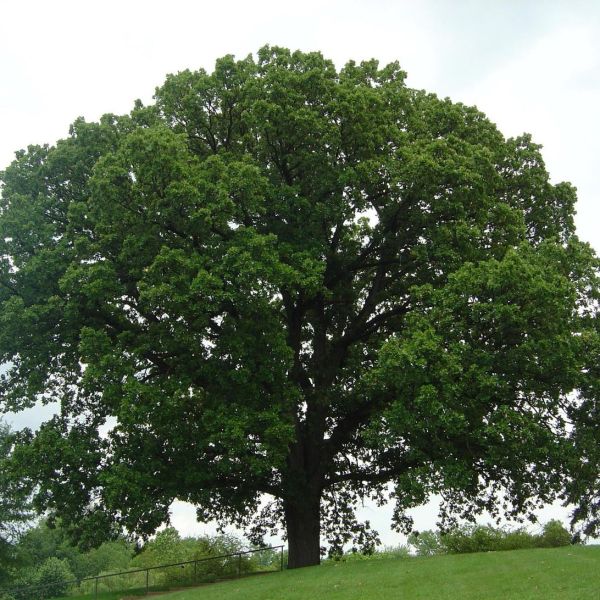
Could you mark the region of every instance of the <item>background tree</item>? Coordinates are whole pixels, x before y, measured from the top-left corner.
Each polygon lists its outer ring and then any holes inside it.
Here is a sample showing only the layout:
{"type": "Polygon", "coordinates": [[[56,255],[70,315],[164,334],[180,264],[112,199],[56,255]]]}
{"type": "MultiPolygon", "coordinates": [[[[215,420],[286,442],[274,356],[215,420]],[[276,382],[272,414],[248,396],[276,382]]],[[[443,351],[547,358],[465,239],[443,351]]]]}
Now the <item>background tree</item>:
{"type": "Polygon", "coordinates": [[[32,519],[33,515],[29,496],[24,490],[22,486],[15,485],[15,481],[7,475],[6,464],[11,454],[13,446],[13,437],[10,427],[0,420],[0,585],[4,585],[18,563],[16,548],[16,543],[26,524],[32,519]]]}
{"type": "Polygon", "coordinates": [[[75,579],[73,574],[70,570],[68,562],[64,559],[54,557],[47,558],[36,572],[35,587],[30,592],[30,598],[35,598],[40,599],[61,597],[66,595],[70,585],[73,585],[75,579]]]}
{"type": "Polygon", "coordinates": [[[48,558],[56,558],[66,562],[70,571],[76,579],[81,579],[95,575],[103,572],[116,572],[127,569],[134,554],[135,548],[123,539],[105,542],[98,547],[85,552],[73,545],[67,534],[66,530],[62,528],[60,522],[54,523],[51,528],[45,520],[41,520],[36,526],[32,527],[22,534],[15,548],[17,558],[20,569],[19,578],[25,581],[24,585],[35,582],[40,565],[44,564],[48,558]]]}
{"type": "Polygon", "coordinates": [[[391,482],[397,527],[411,528],[406,511],[435,493],[442,494],[441,524],[484,510],[520,515],[563,492],[569,468],[577,464],[576,447],[568,437],[574,389],[585,395],[583,378],[590,373],[585,347],[596,337],[597,259],[573,232],[574,189],[567,183],[551,184],[537,145],[527,135],[507,140],[478,110],[405,87],[405,74],[396,63],[380,68],[376,61],[349,63],[339,71],[319,54],[264,47],[255,59],[219,59],[213,73],[187,71],[168,77],[151,107],[138,103],[129,117],[104,116],[99,123],[74,122],[69,137],[53,147],[30,147],[5,171],[0,226],[0,358],[11,365],[1,384],[5,406],[15,411],[42,401],[60,401],[60,413],[34,433],[24,432],[14,458],[15,473],[38,487],[36,507],[56,513],[80,542],[93,544],[120,525],[145,537],[165,521],[174,498],[195,503],[199,517],[246,526],[255,540],[271,528],[285,525],[291,567],[318,563],[322,535],[336,552],[348,539],[369,549],[377,535],[354,518],[354,506],[367,495],[382,500],[391,482]]]}

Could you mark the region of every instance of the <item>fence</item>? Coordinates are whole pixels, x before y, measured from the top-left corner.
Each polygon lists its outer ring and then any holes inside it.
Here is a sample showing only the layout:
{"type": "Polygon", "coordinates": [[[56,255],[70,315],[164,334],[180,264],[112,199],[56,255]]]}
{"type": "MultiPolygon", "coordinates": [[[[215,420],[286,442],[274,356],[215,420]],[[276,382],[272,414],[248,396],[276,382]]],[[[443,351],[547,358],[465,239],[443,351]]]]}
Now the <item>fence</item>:
{"type": "MultiPolygon", "coordinates": [[[[99,575],[69,582],[51,583],[4,590],[8,594],[16,600],[25,600],[59,598],[67,597],[71,595],[86,596],[96,599],[106,592],[128,592],[143,596],[151,591],[167,591],[171,589],[186,587],[249,575],[284,570],[284,546],[280,545],[197,559],[129,570],[118,573],[99,575]]],[[[3,590],[0,590],[1,599],[3,590]]]]}

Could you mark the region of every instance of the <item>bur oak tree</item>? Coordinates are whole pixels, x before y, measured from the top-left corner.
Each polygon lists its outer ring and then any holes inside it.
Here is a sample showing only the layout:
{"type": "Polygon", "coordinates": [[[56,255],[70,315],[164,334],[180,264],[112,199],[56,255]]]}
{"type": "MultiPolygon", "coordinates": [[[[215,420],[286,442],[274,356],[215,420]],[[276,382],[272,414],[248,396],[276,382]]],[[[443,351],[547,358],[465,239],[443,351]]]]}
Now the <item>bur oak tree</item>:
{"type": "Polygon", "coordinates": [[[286,529],[290,567],[319,563],[321,539],[336,551],[349,541],[368,548],[377,537],[353,512],[364,497],[395,501],[395,525],[410,529],[409,509],[440,493],[442,523],[483,510],[519,515],[562,493],[575,457],[571,421],[590,373],[588,348],[596,342],[597,261],[591,249],[574,235],[575,188],[566,183],[551,184],[538,147],[528,135],[507,140],[479,110],[408,87],[399,64],[349,63],[340,70],[319,54],[264,47],[255,58],[218,60],[213,73],[187,71],[168,76],[149,107],[137,102],[129,116],[106,115],[97,123],[75,120],[68,137],[50,146],[30,146],[4,171],[0,221],[0,360],[10,365],[1,382],[4,407],[16,411],[42,402],[59,402],[59,413],[36,432],[22,432],[13,468],[36,489],[36,507],[57,515],[76,537],[91,543],[120,527],[145,537],[166,520],[175,498],[195,504],[200,518],[245,526],[254,539],[280,524],[286,529]]]}

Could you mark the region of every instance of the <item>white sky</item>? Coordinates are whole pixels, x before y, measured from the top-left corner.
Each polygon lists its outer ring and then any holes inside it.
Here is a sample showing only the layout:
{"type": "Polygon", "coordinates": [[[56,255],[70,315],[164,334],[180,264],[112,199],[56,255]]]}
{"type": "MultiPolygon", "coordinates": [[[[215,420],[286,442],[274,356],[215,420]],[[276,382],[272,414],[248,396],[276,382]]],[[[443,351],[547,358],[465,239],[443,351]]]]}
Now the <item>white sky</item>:
{"type": "MultiPolygon", "coordinates": [[[[137,97],[149,103],[155,87],[162,83],[166,74],[188,68],[212,70],[216,58],[225,54],[248,55],[266,43],[304,50],[320,50],[340,66],[349,59],[377,58],[383,63],[398,59],[408,74],[408,85],[479,107],[508,136],[528,132],[543,146],[547,167],[554,182],[568,180],[579,188],[577,224],[580,236],[600,251],[599,209],[600,125],[600,3],[596,0],[420,0],[331,0],[227,2],[132,0],[0,0],[0,170],[12,160],[13,152],[32,143],[51,143],[67,135],[69,125],[78,115],[94,121],[105,112],[128,113],[137,97]]],[[[361,512],[377,526],[386,544],[398,543],[399,537],[388,530],[390,511],[368,506],[361,512]]],[[[185,534],[206,530],[196,524],[192,508],[179,504],[174,508],[173,521],[185,534]]],[[[432,505],[416,511],[418,528],[433,528],[435,519],[432,505]]],[[[44,410],[13,417],[14,427],[39,424],[44,410]]],[[[564,516],[564,511],[549,507],[542,517],[564,516]]]]}

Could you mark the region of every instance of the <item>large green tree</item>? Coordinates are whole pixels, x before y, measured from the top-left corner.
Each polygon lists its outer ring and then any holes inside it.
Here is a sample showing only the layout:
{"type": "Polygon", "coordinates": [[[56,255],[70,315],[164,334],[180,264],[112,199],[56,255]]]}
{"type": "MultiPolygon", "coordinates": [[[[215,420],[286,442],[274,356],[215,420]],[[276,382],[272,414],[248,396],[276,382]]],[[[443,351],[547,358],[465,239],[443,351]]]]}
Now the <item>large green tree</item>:
{"type": "Polygon", "coordinates": [[[255,59],[220,58],[213,73],[185,71],[168,77],[149,107],[138,102],[129,116],[104,116],[99,123],[74,122],[69,136],[52,147],[30,146],[4,171],[0,231],[0,359],[11,366],[1,381],[5,407],[18,411],[39,401],[60,403],[60,412],[36,433],[24,432],[15,459],[15,471],[37,487],[37,508],[58,514],[75,535],[91,543],[118,525],[145,536],[165,521],[174,498],[195,503],[200,517],[245,525],[255,537],[282,523],[288,536],[290,567],[318,563],[322,538],[335,550],[351,539],[367,547],[376,535],[354,518],[354,507],[367,495],[381,500],[390,489],[398,527],[411,528],[406,511],[435,493],[443,495],[441,521],[487,509],[521,515],[561,493],[577,458],[570,435],[572,409],[582,406],[575,393],[590,376],[588,348],[593,344],[598,263],[592,251],[574,234],[575,189],[566,183],[551,184],[537,145],[527,135],[507,140],[479,110],[408,88],[398,64],[349,63],[339,71],[319,54],[264,47],[255,59]]]}

